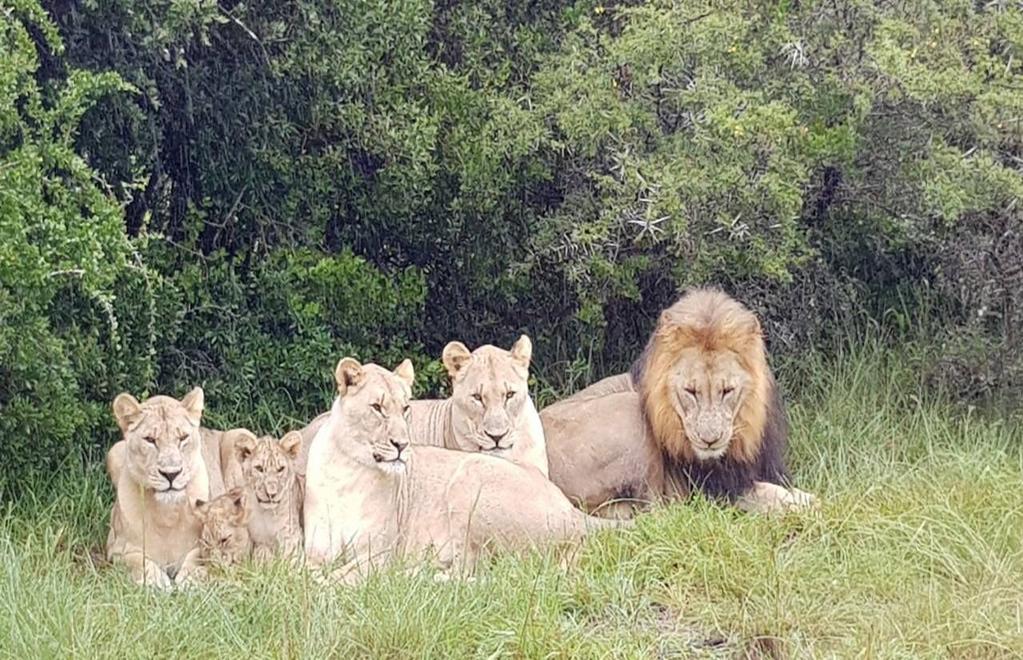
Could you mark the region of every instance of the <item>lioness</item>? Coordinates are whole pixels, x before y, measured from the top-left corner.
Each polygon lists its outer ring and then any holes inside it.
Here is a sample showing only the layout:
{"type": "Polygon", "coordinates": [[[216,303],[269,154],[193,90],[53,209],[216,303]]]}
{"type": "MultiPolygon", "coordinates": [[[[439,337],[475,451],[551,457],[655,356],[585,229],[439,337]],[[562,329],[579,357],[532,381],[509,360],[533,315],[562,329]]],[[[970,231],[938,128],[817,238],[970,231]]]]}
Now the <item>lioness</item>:
{"type": "Polygon", "coordinates": [[[308,454],[305,511],[305,557],[312,566],[322,565],[344,556],[349,560],[337,573],[350,581],[367,569],[396,555],[411,555],[415,560],[432,553],[443,569],[472,568],[482,551],[517,548],[547,541],[580,539],[589,528],[613,524],[589,517],[574,508],[561,492],[538,471],[481,453],[468,453],[427,446],[409,446],[409,403],[414,372],[408,359],[392,372],[372,364],[364,366],[351,357],[340,360],[335,372],[338,393],[328,419],[315,436],[308,454]]]}
{"type": "Polygon", "coordinates": [[[209,502],[197,501],[196,506],[196,514],[202,523],[202,529],[200,535],[200,555],[202,562],[222,565],[237,564],[248,558],[252,550],[252,542],[248,529],[248,525],[251,509],[249,497],[243,488],[236,487],[209,502]]]}
{"type": "Polygon", "coordinates": [[[207,470],[207,459],[219,466],[217,448],[203,442],[199,427],[204,402],[203,389],[196,387],[180,401],[166,396],[153,396],[141,404],[128,393],[118,394],[113,403],[113,412],[124,437],[107,452],[107,469],[116,490],[107,544],[108,560],[127,565],[135,582],[163,588],[190,583],[203,574],[198,560],[201,522],[194,512],[194,503],[222,494],[223,488],[218,470],[207,470]]]}
{"type": "Polygon", "coordinates": [[[267,559],[279,552],[294,558],[301,552],[303,538],[301,524],[302,490],[296,477],[295,460],[301,447],[302,437],[298,431],[289,432],[279,441],[270,436],[258,437],[244,429],[233,442],[241,475],[239,486],[244,488],[250,497],[251,512],[248,518],[248,529],[254,545],[253,553],[256,559],[267,559]]]}
{"type": "Polygon", "coordinates": [[[481,452],[509,459],[521,465],[537,468],[544,476],[548,475],[547,451],[539,415],[528,392],[528,380],[532,346],[529,336],[522,335],[508,351],[489,345],[482,346],[471,352],[460,342],[450,342],[443,350],[442,361],[451,379],[452,391],[450,398],[442,400],[415,400],[411,402],[411,432],[414,443],[470,452],[481,452]]]}

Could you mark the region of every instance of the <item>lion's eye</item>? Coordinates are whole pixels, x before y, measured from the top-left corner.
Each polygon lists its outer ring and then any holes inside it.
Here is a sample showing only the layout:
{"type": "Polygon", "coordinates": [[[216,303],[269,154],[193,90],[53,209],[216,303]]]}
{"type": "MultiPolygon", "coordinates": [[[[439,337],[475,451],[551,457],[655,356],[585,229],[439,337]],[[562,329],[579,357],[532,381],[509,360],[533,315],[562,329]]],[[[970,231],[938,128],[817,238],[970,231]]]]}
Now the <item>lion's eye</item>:
{"type": "Polygon", "coordinates": [[[508,391],[506,394],[506,400],[508,400],[512,399],[515,394],[516,393],[512,391],[508,391]]]}
{"type": "Polygon", "coordinates": [[[695,398],[697,394],[697,392],[695,388],[690,388],[686,387],[688,388],[684,388],[684,391],[695,398]]]}
{"type": "Polygon", "coordinates": [[[189,435],[187,434],[183,434],[178,438],[179,444],[183,444],[189,440],[189,435]]]}
{"type": "Polygon", "coordinates": [[[404,415],[408,415],[410,411],[410,407],[409,405],[405,405],[403,409],[403,413],[404,415]]]}
{"type": "Polygon", "coordinates": [[[278,467],[276,471],[278,472],[276,473],[280,473],[284,472],[285,468],[283,465],[278,467]]]}
{"type": "Polygon", "coordinates": [[[264,469],[262,465],[257,465],[255,466],[254,467],[255,471],[262,473],[264,472],[264,469]]]}
{"type": "Polygon", "coordinates": [[[220,539],[220,544],[222,545],[226,545],[230,540],[230,536],[227,536],[220,539]]]}
{"type": "Polygon", "coordinates": [[[722,396],[726,396],[730,394],[734,391],[734,387],[724,387],[722,391],[722,396]]]}
{"type": "Polygon", "coordinates": [[[473,399],[478,402],[482,402],[482,395],[479,393],[474,393],[472,396],[473,399]]]}
{"type": "Polygon", "coordinates": [[[381,405],[378,403],[373,403],[372,405],[371,403],[371,408],[376,412],[382,414],[383,410],[381,405]]]}
{"type": "Polygon", "coordinates": [[[157,439],[151,436],[145,436],[144,439],[147,442],[153,445],[157,444],[157,439]]]}

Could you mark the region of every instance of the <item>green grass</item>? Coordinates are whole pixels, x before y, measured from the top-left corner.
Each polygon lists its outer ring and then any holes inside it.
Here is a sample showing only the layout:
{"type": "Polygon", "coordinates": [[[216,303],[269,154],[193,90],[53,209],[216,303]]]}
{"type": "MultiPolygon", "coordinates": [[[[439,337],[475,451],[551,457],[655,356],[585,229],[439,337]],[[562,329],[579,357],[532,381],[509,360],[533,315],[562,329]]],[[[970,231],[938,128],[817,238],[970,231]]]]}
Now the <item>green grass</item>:
{"type": "Polygon", "coordinates": [[[821,496],[821,511],[773,518],[751,516],[701,501],[664,508],[641,517],[635,529],[591,538],[570,570],[546,555],[500,560],[484,568],[478,581],[435,584],[428,576],[378,575],[359,588],[323,587],[282,566],[266,571],[244,566],[210,587],[186,593],[157,594],[135,588],[122,573],[93,559],[102,546],[111,495],[98,465],[45,486],[49,495],[9,504],[0,524],[0,656],[58,656],[304,656],[723,657],[785,655],[792,657],[1005,657],[1023,654],[1023,431],[1018,420],[961,412],[922,396],[911,364],[876,347],[840,357],[827,370],[816,360],[785,372],[800,389],[792,408],[794,466],[799,485],[821,496]]]}

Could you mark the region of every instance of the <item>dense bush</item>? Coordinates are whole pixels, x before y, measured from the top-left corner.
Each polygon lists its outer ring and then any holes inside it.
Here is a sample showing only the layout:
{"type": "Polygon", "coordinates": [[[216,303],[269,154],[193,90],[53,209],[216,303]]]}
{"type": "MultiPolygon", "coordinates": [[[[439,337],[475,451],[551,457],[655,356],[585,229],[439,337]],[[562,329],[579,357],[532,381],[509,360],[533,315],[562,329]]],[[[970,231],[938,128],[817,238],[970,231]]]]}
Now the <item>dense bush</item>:
{"type": "Polygon", "coordinates": [[[71,449],[103,446],[112,438],[106,403],[117,390],[180,392],[196,382],[208,387],[212,421],[271,429],[305,419],[326,404],[331,363],[344,351],[389,363],[411,354],[425,375],[422,392],[438,392],[442,378],[434,358],[447,340],[509,343],[522,330],[535,337],[537,373],[554,392],[627,364],[656,313],[685,285],[715,282],[735,292],[765,316],[774,352],[795,353],[865,318],[914,326],[921,301],[948,320],[936,376],[966,383],[969,397],[1019,387],[1022,370],[1020,277],[1023,12],[1010,3],[937,2],[568,3],[309,0],[246,3],[181,0],[95,2],[6,0],[0,58],[0,174],[3,233],[0,249],[0,430],[28,447],[3,465],[45,467],[71,449]]]}

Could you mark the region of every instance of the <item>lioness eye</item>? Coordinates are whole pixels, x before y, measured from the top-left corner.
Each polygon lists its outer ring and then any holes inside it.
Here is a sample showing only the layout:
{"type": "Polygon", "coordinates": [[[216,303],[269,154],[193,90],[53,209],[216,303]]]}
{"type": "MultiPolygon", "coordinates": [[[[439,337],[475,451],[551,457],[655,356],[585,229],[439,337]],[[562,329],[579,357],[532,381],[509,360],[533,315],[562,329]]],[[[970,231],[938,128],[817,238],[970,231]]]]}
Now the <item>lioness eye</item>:
{"type": "Polygon", "coordinates": [[[258,465],[254,466],[254,468],[257,472],[261,473],[264,472],[264,469],[262,465],[258,465]]]}
{"type": "Polygon", "coordinates": [[[221,545],[225,545],[230,541],[230,537],[228,536],[229,537],[224,537],[220,539],[220,541],[221,545]]]}
{"type": "Polygon", "coordinates": [[[285,469],[283,465],[277,468],[277,473],[282,473],[285,469]]]}
{"type": "Polygon", "coordinates": [[[410,407],[409,405],[405,405],[403,409],[403,414],[407,414],[406,415],[410,412],[410,407]]]}
{"type": "Polygon", "coordinates": [[[478,402],[482,402],[482,397],[480,393],[474,393],[472,396],[474,400],[478,402]]]}
{"type": "Polygon", "coordinates": [[[178,438],[179,442],[179,444],[183,444],[190,439],[188,434],[183,434],[185,435],[182,435],[178,438]]]}
{"type": "Polygon", "coordinates": [[[689,394],[695,398],[697,393],[695,388],[685,388],[685,392],[689,394]]]}
{"type": "Polygon", "coordinates": [[[155,445],[157,444],[157,440],[153,437],[151,436],[147,436],[143,438],[145,439],[144,440],[149,443],[155,445]]]}
{"type": "Polygon", "coordinates": [[[382,408],[380,404],[378,403],[373,403],[372,405],[371,403],[371,408],[378,413],[382,413],[382,408]]]}
{"type": "Polygon", "coordinates": [[[726,396],[734,391],[734,387],[724,387],[722,391],[723,396],[726,396]]]}
{"type": "Polygon", "coordinates": [[[506,394],[506,400],[510,400],[514,395],[515,393],[512,391],[508,391],[506,394]]]}

